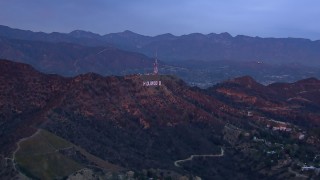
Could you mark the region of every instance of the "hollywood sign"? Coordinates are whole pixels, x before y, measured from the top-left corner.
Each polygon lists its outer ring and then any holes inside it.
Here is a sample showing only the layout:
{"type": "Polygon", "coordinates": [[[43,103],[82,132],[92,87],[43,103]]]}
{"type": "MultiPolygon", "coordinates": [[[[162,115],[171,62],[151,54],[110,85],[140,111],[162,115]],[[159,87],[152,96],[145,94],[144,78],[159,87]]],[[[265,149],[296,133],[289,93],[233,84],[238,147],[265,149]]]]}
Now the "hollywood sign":
{"type": "Polygon", "coordinates": [[[143,86],[161,86],[161,81],[143,81],[143,86]]]}

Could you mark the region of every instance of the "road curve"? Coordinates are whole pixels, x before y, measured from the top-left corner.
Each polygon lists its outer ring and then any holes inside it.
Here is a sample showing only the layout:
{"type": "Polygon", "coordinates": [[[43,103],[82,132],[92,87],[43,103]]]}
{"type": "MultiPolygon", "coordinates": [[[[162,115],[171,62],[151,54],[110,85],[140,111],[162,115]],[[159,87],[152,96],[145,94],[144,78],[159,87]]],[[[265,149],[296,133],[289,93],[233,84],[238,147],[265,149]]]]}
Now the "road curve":
{"type": "Polygon", "coordinates": [[[218,154],[201,155],[192,155],[188,158],[187,159],[179,160],[175,161],[174,164],[176,167],[182,167],[178,164],[180,163],[184,163],[184,162],[193,160],[193,158],[198,157],[220,157],[224,156],[224,150],[225,149],[221,148],[221,152],[218,154]]]}
{"type": "Polygon", "coordinates": [[[12,161],[14,169],[17,171],[15,158],[16,154],[20,149],[20,143],[29,139],[35,136],[40,133],[41,130],[39,128],[35,133],[28,137],[25,137],[19,140],[16,144],[17,144],[17,148],[15,150],[12,155],[12,161]]]}

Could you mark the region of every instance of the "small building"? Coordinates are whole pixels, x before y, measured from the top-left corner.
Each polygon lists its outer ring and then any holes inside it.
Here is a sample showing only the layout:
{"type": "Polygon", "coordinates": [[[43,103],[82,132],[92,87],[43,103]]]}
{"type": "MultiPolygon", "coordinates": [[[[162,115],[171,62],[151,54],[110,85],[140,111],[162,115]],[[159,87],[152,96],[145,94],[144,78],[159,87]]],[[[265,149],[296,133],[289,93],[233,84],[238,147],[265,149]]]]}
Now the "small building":
{"type": "Polygon", "coordinates": [[[314,166],[303,166],[301,169],[301,171],[312,171],[316,169],[314,166]]]}
{"type": "Polygon", "coordinates": [[[254,136],[253,139],[254,142],[265,142],[265,140],[264,139],[260,139],[254,136]]]}
{"type": "Polygon", "coordinates": [[[128,171],[126,174],[127,178],[129,179],[133,179],[134,178],[134,174],[136,174],[132,171],[128,171]]]}
{"type": "Polygon", "coordinates": [[[277,127],[273,127],[272,130],[275,131],[280,131],[291,132],[292,130],[292,128],[288,128],[284,126],[275,126],[277,127]]]}
{"type": "Polygon", "coordinates": [[[267,151],[267,154],[275,154],[277,152],[275,151],[267,151]]]}
{"type": "Polygon", "coordinates": [[[299,140],[303,140],[305,137],[305,135],[303,134],[299,134],[298,138],[299,140]]]}

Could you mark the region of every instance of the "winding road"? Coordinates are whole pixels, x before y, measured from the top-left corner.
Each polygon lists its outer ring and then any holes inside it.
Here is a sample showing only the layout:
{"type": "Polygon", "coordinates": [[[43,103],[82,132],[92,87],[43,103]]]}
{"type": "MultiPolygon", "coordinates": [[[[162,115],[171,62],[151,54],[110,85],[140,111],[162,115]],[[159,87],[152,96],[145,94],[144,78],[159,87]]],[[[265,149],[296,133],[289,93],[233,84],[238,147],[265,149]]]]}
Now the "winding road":
{"type": "Polygon", "coordinates": [[[301,174],[298,172],[291,169],[293,168],[289,167],[288,170],[289,172],[295,174],[295,177],[303,178],[307,179],[309,177],[303,174],[301,174]]]}
{"type": "Polygon", "coordinates": [[[15,160],[16,153],[20,150],[20,143],[29,139],[35,136],[40,133],[40,129],[38,129],[34,134],[28,137],[25,137],[19,140],[16,144],[17,144],[17,148],[16,149],[13,153],[12,161],[14,169],[17,171],[15,160]]]}
{"type": "Polygon", "coordinates": [[[192,155],[188,158],[187,159],[179,160],[175,161],[174,164],[176,167],[182,167],[178,164],[180,163],[184,163],[184,162],[193,160],[193,158],[198,157],[220,157],[224,156],[224,150],[225,149],[221,148],[221,152],[220,154],[216,154],[202,155],[192,155]]]}

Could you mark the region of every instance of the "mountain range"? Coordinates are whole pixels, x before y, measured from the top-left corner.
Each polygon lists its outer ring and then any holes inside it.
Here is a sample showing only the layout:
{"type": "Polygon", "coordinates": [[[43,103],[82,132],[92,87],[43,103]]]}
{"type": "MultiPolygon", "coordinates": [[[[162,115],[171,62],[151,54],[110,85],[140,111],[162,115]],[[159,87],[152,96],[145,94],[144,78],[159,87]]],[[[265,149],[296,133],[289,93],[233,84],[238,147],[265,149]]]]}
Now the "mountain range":
{"type": "Polygon", "coordinates": [[[268,38],[252,37],[241,35],[233,37],[227,33],[216,34],[212,33],[206,35],[197,33],[179,36],[175,36],[169,33],[152,37],[138,34],[130,31],[126,31],[118,33],[112,33],[101,36],[90,32],[78,30],[67,33],[52,33],[48,34],[40,32],[34,32],[9,28],[5,26],[0,26],[0,35],[8,38],[37,41],[56,42],[66,42],[92,46],[105,46],[112,45],[122,49],[142,53],[152,57],[157,51],[158,57],[164,61],[184,61],[188,60],[215,61],[227,60],[232,61],[262,61],[268,63],[274,63],[303,62],[307,64],[315,64],[319,65],[320,47],[320,41],[312,41],[307,39],[297,38],[268,38]]]}
{"type": "Polygon", "coordinates": [[[310,77],[320,77],[319,59],[320,45],[319,41],[295,38],[265,38],[242,36],[233,37],[227,33],[217,34],[212,33],[207,35],[196,33],[187,35],[177,36],[170,34],[165,34],[153,37],[141,35],[130,31],[101,35],[79,30],[68,33],[51,33],[35,32],[10,28],[6,26],[0,26],[0,58],[31,64],[38,70],[47,73],[54,73],[66,76],[72,76],[90,72],[106,75],[125,75],[137,73],[148,73],[152,71],[152,64],[157,53],[161,73],[175,75],[181,78],[189,84],[205,88],[224,80],[239,76],[250,75],[263,84],[269,84],[275,82],[291,82],[310,77]]]}

